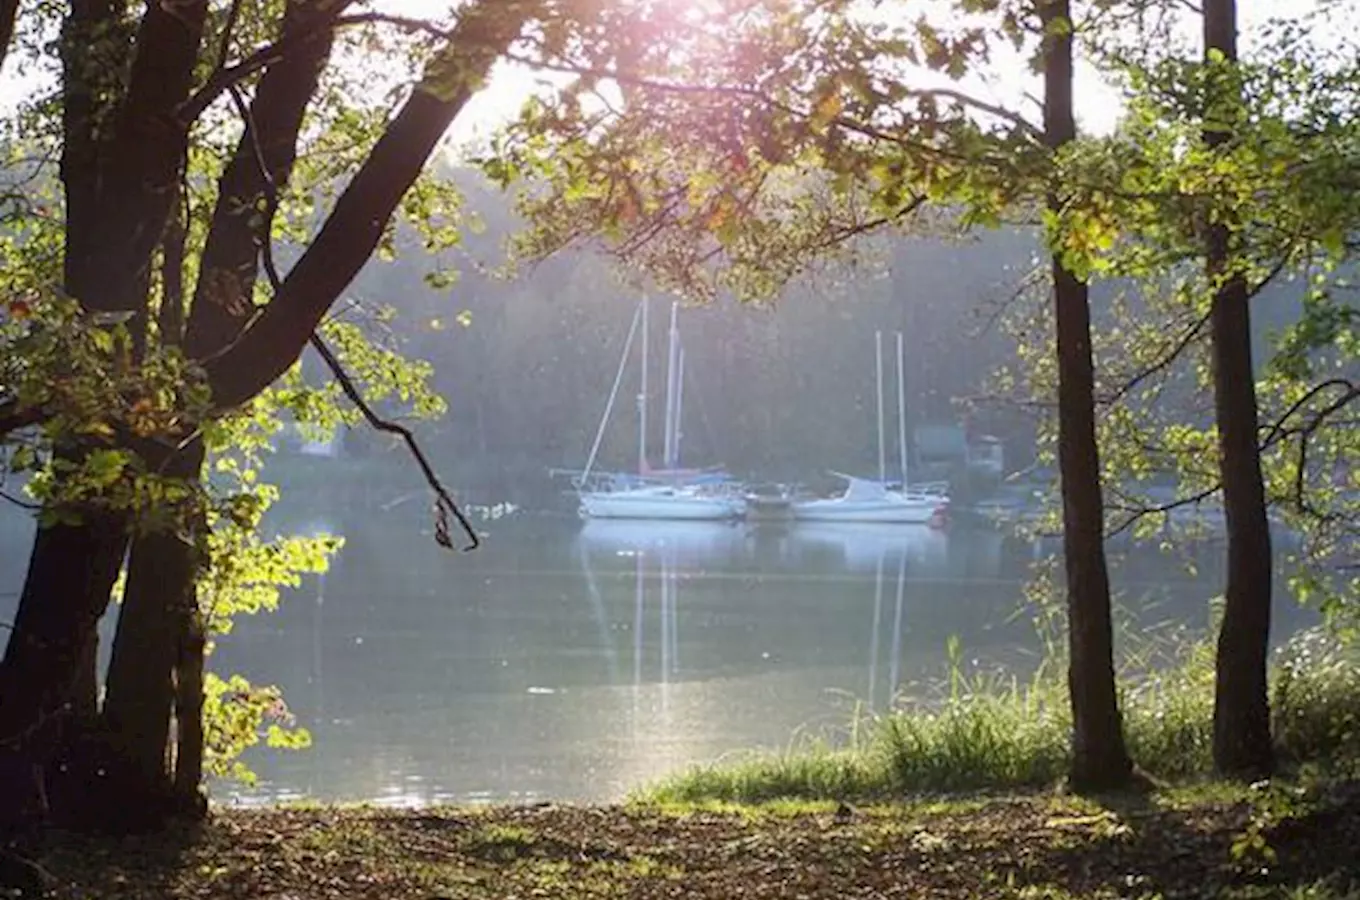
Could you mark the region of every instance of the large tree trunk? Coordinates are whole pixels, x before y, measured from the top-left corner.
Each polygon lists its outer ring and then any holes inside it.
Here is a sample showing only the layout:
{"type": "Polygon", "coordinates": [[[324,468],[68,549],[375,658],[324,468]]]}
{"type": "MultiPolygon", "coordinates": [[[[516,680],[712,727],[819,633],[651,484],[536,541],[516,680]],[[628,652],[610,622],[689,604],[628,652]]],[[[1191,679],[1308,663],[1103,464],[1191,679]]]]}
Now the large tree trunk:
{"type": "MultiPolygon", "coordinates": [[[[1103,543],[1103,504],[1094,412],[1094,375],[1091,344],[1088,286],[1073,275],[1056,255],[1052,263],[1058,364],[1059,437],[1058,450],[1063,506],[1063,530],[1069,626],[1069,689],[1074,725],[1070,782],[1076,791],[1096,791],[1128,783],[1133,769],[1124,742],[1114,674],[1109,582],[1103,543]]],[[[1054,0],[1041,4],[1040,11],[1045,28],[1045,123],[1047,143],[1056,151],[1076,137],[1072,101],[1072,32],[1069,0],[1054,0]]],[[[1062,201],[1054,194],[1049,205],[1057,212],[1062,201]]]]}
{"type": "MultiPolygon", "coordinates": [[[[62,175],[66,199],[65,290],[87,309],[131,314],[133,341],[143,342],[151,256],[162,235],[183,161],[187,126],[178,120],[176,109],[187,98],[207,8],[206,0],[189,0],[172,6],[152,4],[140,20],[134,57],[118,0],[73,0],[61,39],[64,90],[62,175]],[[128,72],[126,91],[122,89],[122,72],[128,72]]],[[[88,664],[96,625],[106,608],[127,547],[129,514],[86,508],[73,510],[81,522],[39,528],[13,632],[0,673],[0,744],[7,741],[37,763],[50,764],[60,755],[65,774],[55,780],[72,789],[53,791],[52,807],[68,800],[79,808],[91,792],[79,790],[78,774],[101,738],[83,732],[63,734],[60,742],[31,740],[48,720],[70,704],[75,684],[88,693],[88,664]]]]}
{"type": "MultiPolygon", "coordinates": [[[[249,109],[248,125],[219,184],[219,195],[200,266],[201,272],[186,323],[182,282],[183,230],[173,215],[163,241],[164,293],[159,324],[163,342],[183,343],[188,355],[205,357],[227,346],[238,336],[251,309],[261,243],[269,239],[270,223],[258,214],[270,190],[286,185],[291,175],[300,125],[334,41],[330,23],[346,5],[294,0],[285,12],[283,38],[302,36],[286,56],[264,73],[249,109]]],[[[200,564],[194,546],[172,530],[139,537],[131,552],[127,595],[110,664],[104,726],[120,758],[124,794],[142,787],[159,796],[175,796],[179,810],[196,808],[203,756],[201,712],[205,638],[196,608],[195,583],[200,564]],[[176,720],[174,748],[170,746],[172,717],[176,720]]],[[[169,474],[193,483],[202,479],[203,443],[196,440],[171,460],[169,474]]]]}
{"type": "MultiPolygon", "coordinates": [[[[1275,766],[1270,730],[1267,670],[1272,594],[1272,551],[1258,444],[1258,416],[1252,357],[1248,287],[1245,276],[1233,265],[1234,242],[1229,222],[1212,223],[1206,239],[1206,267],[1214,292],[1211,319],[1215,406],[1218,431],[1228,549],[1225,607],[1217,648],[1213,746],[1214,765],[1224,775],[1253,778],[1269,775],[1275,766]]],[[[1234,0],[1204,0],[1203,17],[1205,52],[1219,51],[1230,64],[1237,60],[1234,0]]],[[[1218,80],[1210,96],[1211,108],[1229,109],[1237,103],[1238,89],[1226,80],[1218,80]]],[[[1205,140],[1209,147],[1220,147],[1232,138],[1221,125],[1206,128],[1205,140]]]]}
{"type": "MultiPolygon", "coordinates": [[[[13,629],[0,670],[0,758],[0,787],[5,799],[0,816],[10,828],[28,827],[24,819],[49,813],[42,771],[62,750],[64,742],[82,735],[87,724],[74,710],[72,701],[82,668],[92,664],[97,622],[104,612],[127,545],[125,517],[86,512],[82,523],[41,528],[36,535],[13,629]]],[[[80,706],[87,705],[82,691],[80,706]]]]}
{"type": "MultiPolygon", "coordinates": [[[[91,670],[97,645],[95,626],[103,613],[127,546],[126,518],[118,514],[77,511],[81,522],[38,527],[17,615],[0,672],[0,749],[21,754],[33,764],[42,762],[55,748],[57,730],[50,727],[74,705],[88,712],[94,700],[91,670]]],[[[130,47],[117,21],[117,0],[73,0],[61,34],[64,96],[61,172],[66,191],[68,230],[63,272],[68,292],[99,282],[89,270],[97,239],[99,164],[98,122],[109,112],[109,97],[116,93],[118,75],[130,47]]],[[[80,449],[68,448],[61,454],[72,461],[80,459],[80,449]]]]}

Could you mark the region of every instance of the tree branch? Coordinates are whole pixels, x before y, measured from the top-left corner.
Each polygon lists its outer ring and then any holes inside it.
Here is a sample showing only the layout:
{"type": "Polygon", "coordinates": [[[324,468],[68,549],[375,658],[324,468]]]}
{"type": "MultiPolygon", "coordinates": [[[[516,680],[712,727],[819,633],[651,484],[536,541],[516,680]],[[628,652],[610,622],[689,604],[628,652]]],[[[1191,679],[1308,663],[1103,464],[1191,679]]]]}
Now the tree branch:
{"type": "Polygon", "coordinates": [[[423,80],[413,91],[337,201],[315,239],[285,277],[273,299],[235,345],[205,364],[215,403],[222,409],[244,404],[283,374],[296,360],[326,312],[361,269],[378,244],[390,218],[448,128],[497,59],[516,37],[537,3],[482,0],[463,13],[452,39],[431,63],[423,80]]]}
{"type": "MultiPolygon", "coordinates": [[[[691,84],[649,78],[611,68],[565,63],[557,63],[509,52],[504,57],[509,61],[540,71],[574,75],[595,79],[612,80],[623,86],[663,93],[736,97],[758,101],[785,111],[791,111],[760,90],[735,85],[691,84]]],[[[1032,137],[1042,137],[1042,130],[1019,114],[956,89],[948,88],[904,89],[903,96],[916,99],[944,99],[1003,120],[1015,125],[1032,137]]],[[[853,120],[837,118],[836,122],[845,127],[853,120]]],[[[854,122],[853,130],[860,130],[866,127],[854,122]]]]}
{"type": "MultiPolygon", "coordinates": [[[[275,216],[273,208],[266,210],[261,224],[258,206],[262,199],[276,204],[278,191],[290,182],[297,155],[298,134],[332,47],[332,32],[328,23],[340,12],[329,4],[305,0],[291,0],[285,10],[282,33],[285,40],[297,34],[318,36],[267,70],[258,83],[247,114],[241,118],[246,126],[218,183],[218,195],[201,258],[185,342],[185,354],[200,361],[223,351],[241,336],[252,314],[260,312],[252,302],[260,255],[275,216]]],[[[243,105],[235,85],[228,88],[238,109],[243,105]]]]}
{"type": "Polygon", "coordinates": [[[17,401],[13,400],[0,402],[0,440],[4,439],[14,432],[43,422],[47,417],[44,411],[37,407],[20,407],[17,401]]]}
{"type": "MultiPolygon", "coordinates": [[[[452,513],[470,540],[464,551],[475,550],[480,544],[480,537],[443,484],[409,428],[379,416],[366,400],[339,360],[315,331],[309,336],[309,342],[325,362],[345,394],[359,410],[371,427],[383,432],[400,435],[435,495],[435,541],[443,547],[452,549],[447,517],[452,513]]],[[[264,271],[276,298],[284,287],[273,256],[270,227],[279,205],[279,187],[268,165],[264,149],[258,140],[259,130],[238,89],[233,85],[229,93],[245,126],[245,134],[257,137],[253,145],[254,157],[267,199],[267,207],[261,219],[260,253],[264,271]]]]}
{"type": "Polygon", "coordinates": [[[1203,331],[1210,319],[1212,311],[1210,310],[1201,315],[1173,344],[1170,350],[1153,364],[1144,368],[1118,388],[1113,394],[1101,401],[1104,405],[1115,405],[1149,378],[1171,366],[1203,331]]]}
{"type": "Polygon", "coordinates": [[[255,51],[239,62],[229,65],[220,65],[201,87],[180,107],[178,114],[180,121],[186,124],[193,122],[214,102],[235,85],[293,53],[315,40],[330,40],[335,30],[369,24],[389,24],[408,32],[420,32],[446,39],[453,33],[432,22],[419,19],[371,12],[346,16],[335,16],[329,24],[318,23],[317,28],[285,34],[277,41],[255,51]]]}
{"type": "Polygon", "coordinates": [[[380,417],[366,401],[338,359],[319,335],[314,333],[309,342],[323,359],[346,395],[360,411],[370,426],[377,430],[400,436],[419,467],[427,483],[436,496],[435,541],[444,547],[452,549],[447,517],[451,512],[469,539],[469,543],[461,549],[465,552],[473,550],[480,546],[480,539],[470,522],[444,486],[410,429],[398,423],[380,417]]]}
{"type": "Polygon", "coordinates": [[[1178,498],[1156,506],[1140,506],[1136,507],[1117,505],[1109,505],[1110,510],[1130,513],[1129,517],[1105,535],[1107,539],[1117,536],[1133,527],[1139,521],[1148,516],[1167,513],[1183,507],[1199,503],[1217,493],[1221,490],[1221,483],[1216,483],[1211,486],[1196,493],[1178,498]]]}

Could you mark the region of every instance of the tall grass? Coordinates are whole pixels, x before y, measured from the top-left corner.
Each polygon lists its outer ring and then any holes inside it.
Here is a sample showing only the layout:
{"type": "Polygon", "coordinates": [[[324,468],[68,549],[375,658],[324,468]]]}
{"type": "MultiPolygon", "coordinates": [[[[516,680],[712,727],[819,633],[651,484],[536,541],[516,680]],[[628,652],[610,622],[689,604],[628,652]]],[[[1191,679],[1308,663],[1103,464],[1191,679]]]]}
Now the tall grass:
{"type": "MultiPolygon", "coordinates": [[[[1028,682],[964,665],[957,642],[951,640],[947,678],[921,698],[902,698],[890,714],[868,717],[860,715],[843,734],[806,738],[780,753],[755,754],[681,772],[647,790],[643,798],[665,802],[726,801],[757,802],[781,798],[868,800],[911,794],[1033,787],[1059,782],[1067,770],[1071,726],[1064,667],[1047,663],[1028,682]]],[[[1210,771],[1214,675],[1212,644],[1183,637],[1152,642],[1124,662],[1121,703],[1130,752],[1142,770],[1163,779],[1182,779],[1210,771]]],[[[1277,653],[1272,670],[1272,694],[1276,739],[1282,759],[1291,764],[1320,762],[1353,765],[1360,760],[1360,656],[1318,630],[1302,634],[1277,653]]]]}

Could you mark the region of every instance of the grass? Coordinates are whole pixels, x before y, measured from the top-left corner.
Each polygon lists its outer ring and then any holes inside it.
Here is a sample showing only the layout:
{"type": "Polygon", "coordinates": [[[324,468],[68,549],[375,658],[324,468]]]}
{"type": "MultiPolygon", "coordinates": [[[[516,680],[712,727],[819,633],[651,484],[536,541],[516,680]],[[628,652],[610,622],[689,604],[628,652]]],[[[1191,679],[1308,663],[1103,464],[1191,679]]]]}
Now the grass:
{"type": "MultiPolygon", "coordinates": [[[[856,720],[845,735],[807,738],[779,753],[750,754],[682,772],[642,792],[637,798],[660,802],[765,802],[778,798],[832,799],[865,802],[925,793],[1034,788],[1060,782],[1066,770],[1071,726],[1064,672],[1050,665],[1028,682],[965,669],[953,644],[948,682],[919,700],[904,698],[894,713],[856,720]]],[[[1213,684],[1213,649],[1204,642],[1159,642],[1128,662],[1122,705],[1129,751],[1142,771],[1161,780],[1181,780],[1207,775],[1211,767],[1213,684]]],[[[1360,658],[1316,630],[1302,634],[1278,653],[1271,673],[1274,728],[1281,758],[1289,767],[1321,763],[1345,767],[1360,761],[1360,658]]]]}

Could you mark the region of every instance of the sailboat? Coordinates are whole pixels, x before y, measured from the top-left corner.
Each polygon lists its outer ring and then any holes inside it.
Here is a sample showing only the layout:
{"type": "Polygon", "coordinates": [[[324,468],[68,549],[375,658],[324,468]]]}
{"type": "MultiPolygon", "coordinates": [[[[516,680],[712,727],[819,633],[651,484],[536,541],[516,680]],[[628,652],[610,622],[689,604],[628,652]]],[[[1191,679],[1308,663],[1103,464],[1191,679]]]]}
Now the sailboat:
{"type": "Polygon", "coordinates": [[[724,520],[738,518],[743,510],[739,499],[721,490],[727,479],[724,473],[711,470],[688,470],[679,468],[680,426],[683,401],[684,356],[678,333],[678,302],[672,305],[668,353],[664,448],[665,468],[654,471],[648,462],[647,369],[648,357],[647,298],[643,298],[634,318],[611,393],[586,466],[578,480],[581,517],[666,520],[724,520]],[[620,387],[633,341],[641,326],[641,366],[639,402],[639,470],[637,476],[615,476],[591,481],[591,471],[620,387]]]}
{"type": "Polygon", "coordinates": [[[947,518],[949,500],[946,492],[935,486],[911,486],[906,435],[903,333],[897,332],[897,355],[899,446],[902,475],[900,488],[890,488],[887,479],[883,400],[883,373],[882,332],[876,332],[876,357],[879,469],[878,481],[832,472],[836,476],[846,480],[847,486],[843,493],[834,497],[793,501],[789,507],[795,520],[921,524],[943,525],[947,518]]]}

